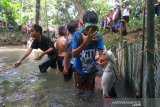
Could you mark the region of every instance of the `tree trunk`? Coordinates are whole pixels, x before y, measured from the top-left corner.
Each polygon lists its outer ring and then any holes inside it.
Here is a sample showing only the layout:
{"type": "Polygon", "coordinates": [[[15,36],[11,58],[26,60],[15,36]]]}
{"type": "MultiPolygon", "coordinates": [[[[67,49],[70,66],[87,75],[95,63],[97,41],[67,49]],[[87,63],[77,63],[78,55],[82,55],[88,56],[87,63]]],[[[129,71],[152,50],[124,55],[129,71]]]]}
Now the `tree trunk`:
{"type": "Polygon", "coordinates": [[[155,15],[154,2],[153,0],[147,0],[147,13],[148,11],[147,16],[147,44],[146,48],[150,51],[147,51],[147,64],[146,66],[148,67],[147,80],[147,94],[148,98],[155,98],[155,87],[154,72],[154,51],[153,51],[155,43],[154,30],[154,17],[155,15]]]}
{"type": "Polygon", "coordinates": [[[74,1],[74,5],[76,9],[78,12],[79,19],[82,21],[84,13],[84,9],[82,8],[82,4],[81,0],[72,0],[74,1]]]}
{"type": "Polygon", "coordinates": [[[35,17],[36,21],[36,25],[37,23],[39,26],[40,13],[40,0],[36,0],[36,19],[35,17]]]}

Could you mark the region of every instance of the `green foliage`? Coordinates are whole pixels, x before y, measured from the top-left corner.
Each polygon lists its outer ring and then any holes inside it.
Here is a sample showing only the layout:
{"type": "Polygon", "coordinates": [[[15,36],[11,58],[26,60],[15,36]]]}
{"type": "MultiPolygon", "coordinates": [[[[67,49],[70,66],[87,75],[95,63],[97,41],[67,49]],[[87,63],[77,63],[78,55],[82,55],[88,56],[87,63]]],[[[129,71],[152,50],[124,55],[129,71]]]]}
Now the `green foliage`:
{"type": "Polygon", "coordinates": [[[18,11],[22,8],[20,3],[18,2],[13,2],[13,0],[2,0],[0,4],[1,4],[0,19],[1,19],[6,22],[7,25],[14,25],[14,26],[18,24],[16,23],[20,23],[18,22],[20,18],[20,13],[19,15],[20,12],[18,11]]]}
{"type": "Polygon", "coordinates": [[[93,10],[98,14],[100,18],[105,17],[106,17],[106,15],[109,11],[111,7],[106,5],[106,0],[94,0],[92,4],[90,5],[92,5],[91,10],[93,10]]]}
{"type": "Polygon", "coordinates": [[[131,31],[134,30],[138,29],[143,27],[143,19],[142,15],[140,15],[140,19],[138,20],[133,19],[135,18],[130,19],[129,23],[129,27],[131,31]]]}
{"type": "Polygon", "coordinates": [[[155,21],[155,30],[160,29],[160,24],[159,21],[160,23],[160,18],[157,18],[156,16],[155,21]]]}
{"type": "MultiPolygon", "coordinates": [[[[118,47],[118,43],[120,43],[120,35],[116,33],[114,34],[108,34],[110,35],[106,38],[108,39],[104,41],[104,43],[107,49],[110,49],[114,52],[116,52],[116,50],[118,47]]],[[[105,34],[105,36],[106,36],[106,35],[105,34]]]]}

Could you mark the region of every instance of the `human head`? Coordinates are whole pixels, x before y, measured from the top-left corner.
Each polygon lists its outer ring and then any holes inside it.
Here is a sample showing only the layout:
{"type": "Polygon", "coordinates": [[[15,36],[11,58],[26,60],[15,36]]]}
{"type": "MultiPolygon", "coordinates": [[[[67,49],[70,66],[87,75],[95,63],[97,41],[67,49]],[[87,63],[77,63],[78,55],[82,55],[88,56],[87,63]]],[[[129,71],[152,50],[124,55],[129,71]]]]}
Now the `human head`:
{"type": "Polygon", "coordinates": [[[34,24],[31,28],[31,36],[35,38],[40,35],[42,35],[42,27],[37,24],[34,24]]]}
{"type": "Polygon", "coordinates": [[[78,25],[76,21],[72,21],[68,23],[67,26],[68,32],[71,34],[75,32],[78,28],[78,25]]]}
{"type": "Polygon", "coordinates": [[[90,23],[97,24],[98,22],[98,15],[93,11],[88,11],[90,12],[86,12],[83,16],[83,23],[85,24],[86,23],[90,23]]]}
{"type": "Polygon", "coordinates": [[[67,30],[65,26],[62,26],[58,28],[58,32],[59,36],[65,36],[67,34],[67,30]]]}
{"type": "Polygon", "coordinates": [[[98,19],[98,15],[93,11],[88,11],[90,12],[86,12],[83,16],[83,20],[85,33],[89,33],[87,32],[93,33],[98,30],[98,25],[97,27],[98,19]],[[92,29],[91,31],[89,30],[92,29]]]}
{"type": "Polygon", "coordinates": [[[128,6],[129,5],[129,1],[126,0],[125,2],[125,6],[128,6]]]}

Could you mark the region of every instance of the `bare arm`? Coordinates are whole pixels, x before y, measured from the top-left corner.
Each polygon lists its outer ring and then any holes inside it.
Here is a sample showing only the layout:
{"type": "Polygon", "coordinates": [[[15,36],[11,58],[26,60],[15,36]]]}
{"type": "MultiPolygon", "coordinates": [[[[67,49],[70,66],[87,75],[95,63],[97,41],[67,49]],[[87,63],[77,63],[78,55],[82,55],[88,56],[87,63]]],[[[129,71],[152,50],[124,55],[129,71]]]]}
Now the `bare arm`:
{"type": "MultiPolygon", "coordinates": [[[[84,36],[82,44],[77,48],[75,49],[73,49],[72,54],[73,59],[74,58],[78,56],[82,51],[82,50],[88,46],[88,45],[92,40],[93,39],[94,39],[97,32],[96,30],[93,34],[89,34],[88,32],[88,36],[84,36]]],[[[90,32],[90,31],[89,30],[89,32],[90,32]]]]}
{"type": "Polygon", "coordinates": [[[36,59],[39,60],[46,54],[51,53],[53,50],[53,48],[49,48],[49,49],[41,53],[36,59]]]}
{"type": "Polygon", "coordinates": [[[46,54],[53,52],[53,48],[49,48],[49,49],[43,52],[46,54]]]}
{"type": "Polygon", "coordinates": [[[81,45],[76,49],[73,49],[72,54],[73,59],[74,58],[78,56],[82,51],[88,44],[87,42],[83,41],[81,45]]]}
{"type": "Polygon", "coordinates": [[[63,71],[64,73],[68,73],[68,56],[69,56],[68,52],[65,52],[64,61],[64,67],[63,71]]]}
{"type": "Polygon", "coordinates": [[[29,48],[25,53],[20,59],[21,60],[19,60],[15,63],[14,63],[13,67],[18,67],[25,58],[31,53],[33,49],[31,48],[29,48]]]}
{"type": "Polygon", "coordinates": [[[103,55],[103,50],[99,50],[99,57],[100,59],[103,55]]]}

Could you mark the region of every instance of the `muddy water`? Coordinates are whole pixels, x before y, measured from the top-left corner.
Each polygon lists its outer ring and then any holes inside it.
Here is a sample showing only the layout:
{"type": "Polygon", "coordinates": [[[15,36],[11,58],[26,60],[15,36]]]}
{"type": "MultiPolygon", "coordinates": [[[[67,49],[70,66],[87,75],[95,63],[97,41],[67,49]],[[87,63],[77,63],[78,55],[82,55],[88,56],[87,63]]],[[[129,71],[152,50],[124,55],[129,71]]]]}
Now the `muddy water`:
{"type": "Polygon", "coordinates": [[[7,107],[102,107],[101,98],[100,94],[85,94],[80,96],[76,94],[76,91],[74,85],[74,81],[73,77],[70,81],[66,82],[63,79],[63,74],[56,69],[53,69],[49,68],[47,73],[43,74],[40,73],[38,68],[38,64],[40,64],[45,58],[39,61],[35,61],[31,59],[36,55],[34,54],[40,52],[33,52],[24,62],[20,67],[16,68],[11,68],[10,66],[27,50],[22,47],[0,47],[0,68],[6,70],[2,72],[0,72],[0,107],[2,106],[7,107]]]}

